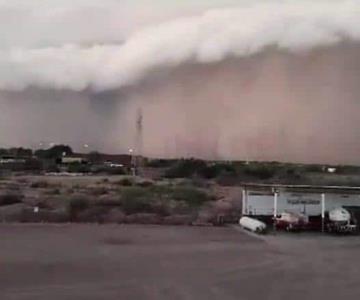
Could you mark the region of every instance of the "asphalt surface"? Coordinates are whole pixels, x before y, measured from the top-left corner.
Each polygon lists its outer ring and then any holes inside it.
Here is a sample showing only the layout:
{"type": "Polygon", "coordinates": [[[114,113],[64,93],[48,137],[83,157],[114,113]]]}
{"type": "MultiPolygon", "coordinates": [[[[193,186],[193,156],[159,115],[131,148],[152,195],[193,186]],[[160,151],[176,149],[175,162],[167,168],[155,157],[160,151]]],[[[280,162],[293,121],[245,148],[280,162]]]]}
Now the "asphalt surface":
{"type": "Polygon", "coordinates": [[[338,237],[304,234],[268,236],[257,238],[232,228],[179,227],[96,225],[0,225],[0,300],[30,300],[131,299],[137,300],[146,299],[277,299],[360,299],[360,265],[359,261],[360,237],[338,237]]]}

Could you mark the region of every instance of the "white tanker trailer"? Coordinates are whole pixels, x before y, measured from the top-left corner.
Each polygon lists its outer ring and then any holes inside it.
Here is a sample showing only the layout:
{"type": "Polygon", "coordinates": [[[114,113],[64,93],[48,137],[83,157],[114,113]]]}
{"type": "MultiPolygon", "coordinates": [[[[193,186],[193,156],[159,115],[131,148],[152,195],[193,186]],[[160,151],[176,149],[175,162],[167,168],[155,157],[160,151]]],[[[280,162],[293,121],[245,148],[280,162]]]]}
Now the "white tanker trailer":
{"type": "Polygon", "coordinates": [[[243,228],[256,233],[265,233],[266,229],[266,224],[256,219],[244,216],[240,218],[239,223],[243,228]]]}
{"type": "Polygon", "coordinates": [[[327,225],[327,228],[329,232],[340,233],[352,233],[357,232],[358,228],[355,218],[352,215],[347,209],[340,207],[342,208],[337,208],[330,211],[329,214],[329,221],[327,225]]]}

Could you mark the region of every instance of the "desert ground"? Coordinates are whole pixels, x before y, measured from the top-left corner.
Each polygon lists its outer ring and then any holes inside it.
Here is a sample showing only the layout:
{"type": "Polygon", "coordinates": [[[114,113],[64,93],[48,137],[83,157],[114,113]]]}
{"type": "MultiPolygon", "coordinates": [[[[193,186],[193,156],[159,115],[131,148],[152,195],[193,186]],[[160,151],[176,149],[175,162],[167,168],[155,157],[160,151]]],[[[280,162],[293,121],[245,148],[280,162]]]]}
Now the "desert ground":
{"type": "Polygon", "coordinates": [[[309,234],[281,234],[256,237],[243,232],[235,226],[222,228],[208,227],[121,225],[87,225],[83,224],[41,225],[14,225],[6,224],[0,226],[0,299],[4,300],[93,299],[264,299],[337,299],[341,298],[358,299],[360,295],[360,287],[358,283],[360,272],[358,257],[360,242],[359,237],[338,237],[309,234]]]}
{"type": "Polygon", "coordinates": [[[224,187],[205,181],[196,181],[189,179],[159,180],[155,181],[148,178],[125,176],[61,176],[13,175],[6,177],[0,178],[0,222],[44,223],[64,223],[68,222],[83,223],[114,223],[179,225],[216,223],[220,216],[227,222],[237,222],[240,216],[242,187],[224,187]]]}

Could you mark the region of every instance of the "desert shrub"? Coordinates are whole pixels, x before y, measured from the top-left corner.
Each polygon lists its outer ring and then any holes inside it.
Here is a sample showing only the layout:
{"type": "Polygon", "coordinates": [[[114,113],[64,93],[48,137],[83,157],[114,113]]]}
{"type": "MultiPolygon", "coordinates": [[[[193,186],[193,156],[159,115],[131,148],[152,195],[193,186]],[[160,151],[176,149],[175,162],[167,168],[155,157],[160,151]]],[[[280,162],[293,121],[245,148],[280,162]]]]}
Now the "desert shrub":
{"type": "Polygon", "coordinates": [[[22,202],[22,200],[23,196],[19,194],[11,193],[8,193],[0,195],[0,206],[2,206],[14,204],[22,202]]]}
{"type": "Polygon", "coordinates": [[[193,206],[199,206],[205,203],[205,202],[213,200],[213,198],[203,191],[195,188],[187,187],[178,187],[173,189],[172,193],[172,197],[174,200],[181,201],[185,201],[188,205],[193,206]]]}
{"type": "Polygon", "coordinates": [[[314,173],[323,173],[323,167],[321,165],[317,165],[311,164],[313,165],[308,165],[304,167],[305,172],[314,173]]]}
{"type": "Polygon", "coordinates": [[[80,163],[70,163],[68,167],[68,172],[73,173],[89,173],[91,170],[90,166],[86,164],[80,163]]]}
{"type": "Polygon", "coordinates": [[[94,202],[95,207],[96,206],[111,207],[116,207],[121,206],[121,201],[118,197],[104,196],[106,197],[102,197],[94,202]]]}
{"type": "Polygon", "coordinates": [[[39,180],[41,181],[38,181],[31,183],[30,187],[33,188],[48,188],[50,184],[47,181],[43,180],[39,180]]]}
{"type": "Polygon", "coordinates": [[[168,215],[170,210],[171,202],[178,202],[183,204],[188,207],[196,207],[200,206],[206,202],[214,199],[213,197],[204,191],[196,188],[183,186],[184,187],[160,186],[142,187],[135,186],[121,189],[121,205],[122,209],[126,214],[143,213],[155,213],[164,216],[168,215]]]}
{"type": "Polygon", "coordinates": [[[116,182],[116,184],[123,186],[133,186],[134,184],[134,183],[133,179],[126,177],[124,178],[123,178],[116,182]]]}
{"type": "Polygon", "coordinates": [[[208,187],[212,184],[206,179],[201,177],[193,177],[188,185],[189,186],[200,188],[210,188],[208,187]]]}
{"type": "Polygon", "coordinates": [[[26,178],[18,178],[16,181],[20,184],[26,184],[30,181],[26,178]]]}
{"type": "Polygon", "coordinates": [[[36,157],[44,159],[56,159],[62,157],[65,152],[66,155],[70,155],[73,153],[72,148],[66,145],[56,145],[48,149],[40,149],[36,151],[34,153],[36,157]]]}
{"type": "Polygon", "coordinates": [[[142,198],[132,198],[127,196],[123,199],[122,203],[122,207],[123,211],[127,214],[132,214],[140,212],[150,212],[152,211],[152,207],[148,199],[142,198]]]}
{"type": "Polygon", "coordinates": [[[11,183],[7,185],[7,189],[10,190],[14,191],[18,191],[20,190],[20,186],[18,184],[14,183],[11,183]]]}
{"type": "Polygon", "coordinates": [[[154,185],[155,184],[151,181],[143,181],[136,183],[137,186],[142,187],[150,187],[154,185]]]}
{"type": "Polygon", "coordinates": [[[125,175],[126,173],[125,169],[122,167],[113,167],[102,165],[101,166],[97,166],[92,168],[91,171],[95,174],[100,174],[117,175],[125,175]]]}
{"type": "Polygon", "coordinates": [[[200,170],[206,167],[206,163],[205,162],[201,160],[191,159],[185,159],[187,160],[182,160],[178,161],[175,165],[171,167],[165,172],[164,176],[168,178],[181,178],[190,177],[196,173],[200,170]]]}
{"type": "Polygon", "coordinates": [[[44,193],[47,195],[60,195],[61,193],[60,189],[58,188],[55,188],[48,190],[44,193]]]}
{"type": "Polygon", "coordinates": [[[105,187],[98,187],[91,189],[91,191],[92,195],[97,196],[104,195],[108,193],[108,189],[105,187]]]}
{"type": "Polygon", "coordinates": [[[24,166],[24,170],[31,171],[39,171],[43,169],[43,166],[41,161],[36,159],[27,159],[25,162],[24,166]]]}
{"type": "Polygon", "coordinates": [[[106,207],[98,206],[93,206],[82,210],[77,214],[77,221],[80,222],[87,222],[87,223],[91,222],[104,223],[105,221],[106,216],[110,210],[106,207]]]}
{"type": "Polygon", "coordinates": [[[158,215],[163,217],[171,215],[170,214],[171,210],[167,202],[168,201],[157,201],[153,203],[151,208],[151,212],[158,215]]]}
{"type": "Polygon", "coordinates": [[[59,173],[60,171],[60,170],[56,164],[52,164],[45,166],[44,171],[48,173],[59,173]]]}
{"type": "Polygon", "coordinates": [[[202,177],[209,179],[215,178],[225,173],[234,176],[236,176],[236,170],[233,165],[227,164],[222,163],[220,164],[215,164],[208,166],[206,166],[198,170],[198,174],[202,177]]]}
{"type": "Polygon", "coordinates": [[[146,164],[147,167],[156,168],[166,168],[170,167],[175,164],[176,161],[175,160],[167,159],[152,159],[154,160],[149,160],[146,164]]]}
{"type": "Polygon", "coordinates": [[[41,209],[47,209],[51,208],[51,204],[50,206],[49,202],[42,200],[40,202],[39,200],[36,204],[37,207],[41,209]]]}
{"type": "Polygon", "coordinates": [[[356,166],[353,166],[346,165],[342,166],[337,166],[336,169],[336,173],[341,174],[347,174],[352,175],[359,174],[360,172],[360,167],[356,166]]]}
{"type": "Polygon", "coordinates": [[[222,186],[234,186],[238,184],[240,178],[237,177],[227,173],[221,173],[216,179],[217,184],[221,185],[222,186]]]}
{"type": "Polygon", "coordinates": [[[108,174],[113,175],[125,175],[126,173],[125,169],[122,167],[111,167],[113,168],[109,168],[107,172],[108,174]]]}
{"type": "Polygon", "coordinates": [[[75,192],[73,188],[69,188],[65,191],[67,192],[65,193],[72,194],[75,192]]]}
{"type": "Polygon", "coordinates": [[[185,202],[187,204],[191,206],[197,206],[201,205],[206,202],[213,200],[213,197],[204,191],[204,190],[189,186],[183,185],[185,186],[154,186],[148,189],[154,199],[163,200],[168,200],[166,201],[172,200],[185,202]]]}
{"type": "Polygon", "coordinates": [[[67,210],[70,216],[71,220],[72,220],[76,219],[79,213],[90,207],[90,202],[87,198],[79,196],[70,198],[67,204],[67,210]]]}
{"type": "Polygon", "coordinates": [[[152,194],[147,191],[146,189],[138,187],[130,187],[128,188],[123,190],[121,196],[122,210],[127,214],[139,213],[148,212],[152,212],[152,194]]]}
{"type": "Polygon", "coordinates": [[[243,172],[247,175],[263,180],[269,179],[273,177],[276,173],[277,167],[265,164],[260,163],[258,164],[251,164],[244,167],[243,172]]]}

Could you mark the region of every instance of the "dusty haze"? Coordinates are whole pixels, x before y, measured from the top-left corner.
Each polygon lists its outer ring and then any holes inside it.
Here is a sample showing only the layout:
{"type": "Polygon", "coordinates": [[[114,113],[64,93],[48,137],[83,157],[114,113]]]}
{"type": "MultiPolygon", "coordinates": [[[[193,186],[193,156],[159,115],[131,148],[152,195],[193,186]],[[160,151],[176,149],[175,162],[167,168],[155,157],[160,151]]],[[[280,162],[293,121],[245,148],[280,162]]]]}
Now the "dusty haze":
{"type": "Polygon", "coordinates": [[[125,152],[136,146],[136,113],[141,108],[144,113],[141,154],[158,157],[197,157],[213,159],[241,159],[309,162],[360,163],[359,128],[358,124],[360,81],[360,4],[355,0],[334,1],[330,0],[308,1],[236,1],[214,0],[208,6],[204,1],[196,5],[189,0],[180,5],[177,1],[166,5],[160,0],[154,2],[150,11],[148,1],[123,1],[107,0],[101,3],[91,0],[55,1],[53,7],[46,4],[38,6],[35,0],[29,0],[25,6],[19,1],[9,3],[0,0],[0,12],[5,24],[0,30],[4,37],[0,44],[0,146],[30,146],[34,148],[51,143],[66,143],[84,151],[83,144],[90,144],[90,149],[111,152],[125,152]],[[10,34],[16,19],[22,29],[18,34],[10,34]],[[92,22],[85,21],[85,16],[91,17],[92,22]]]}
{"type": "Polygon", "coordinates": [[[125,151],[134,146],[136,133],[135,126],[137,110],[141,107],[144,115],[143,150],[144,155],[168,157],[191,156],[215,159],[249,159],[316,162],[359,163],[360,143],[360,128],[358,124],[360,108],[360,45],[355,43],[343,43],[335,47],[326,47],[299,54],[290,54],[270,48],[264,53],[245,58],[230,58],[222,62],[205,65],[187,63],[176,68],[157,69],[151,76],[133,87],[117,91],[94,93],[90,91],[79,92],[30,89],[22,92],[2,92],[0,105],[3,113],[0,120],[2,142],[13,145],[23,144],[36,146],[36,142],[67,142],[81,149],[81,144],[88,143],[94,148],[111,152],[125,151]]]}

